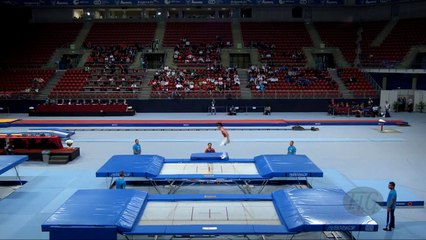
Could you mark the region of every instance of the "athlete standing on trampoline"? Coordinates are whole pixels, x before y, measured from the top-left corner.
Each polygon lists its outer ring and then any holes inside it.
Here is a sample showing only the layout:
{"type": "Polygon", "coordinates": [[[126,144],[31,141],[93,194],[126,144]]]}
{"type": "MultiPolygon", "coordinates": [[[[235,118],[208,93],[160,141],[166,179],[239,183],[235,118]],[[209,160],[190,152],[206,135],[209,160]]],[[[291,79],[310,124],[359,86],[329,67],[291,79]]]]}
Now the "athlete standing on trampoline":
{"type": "Polygon", "coordinates": [[[218,122],[217,125],[217,127],[221,132],[224,138],[221,143],[220,146],[224,146],[230,143],[230,140],[228,131],[224,128],[222,123],[218,122]]]}

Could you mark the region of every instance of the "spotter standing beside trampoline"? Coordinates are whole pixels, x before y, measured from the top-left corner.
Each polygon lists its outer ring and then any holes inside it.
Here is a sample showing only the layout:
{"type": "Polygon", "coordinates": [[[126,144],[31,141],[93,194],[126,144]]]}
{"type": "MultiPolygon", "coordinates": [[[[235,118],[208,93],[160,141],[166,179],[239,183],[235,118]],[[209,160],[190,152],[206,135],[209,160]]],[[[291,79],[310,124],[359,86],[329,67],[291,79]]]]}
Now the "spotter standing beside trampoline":
{"type": "Polygon", "coordinates": [[[116,180],[115,185],[116,185],[116,189],[125,189],[126,187],[126,181],[124,179],[124,171],[120,171],[119,175],[120,177],[116,180]]]}
{"type": "Polygon", "coordinates": [[[207,153],[215,153],[215,149],[212,147],[212,143],[208,143],[208,145],[204,152],[207,153]]]}
{"type": "Polygon", "coordinates": [[[294,145],[294,141],[290,141],[288,149],[288,155],[295,155],[296,153],[296,147],[294,145]]]}
{"type": "Polygon", "coordinates": [[[229,133],[227,131],[223,126],[223,124],[219,122],[218,124],[217,122],[217,127],[221,132],[224,138],[221,143],[220,146],[224,146],[230,143],[229,133]]]}
{"type": "Polygon", "coordinates": [[[389,182],[388,187],[390,189],[387,200],[387,216],[386,227],[382,229],[386,231],[392,231],[392,228],[395,228],[395,218],[394,214],[396,206],[397,197],[397,193],[395,189],[395,183],[393,182],[389,182]]]}
{"type": "Polygon", "coordinates": [[[133,146],[133,154],[136,155],[140,155],[141,153],[141,145],[140,147],[139,140],[137,139],[135,139],[135,144],[133,146]]]}

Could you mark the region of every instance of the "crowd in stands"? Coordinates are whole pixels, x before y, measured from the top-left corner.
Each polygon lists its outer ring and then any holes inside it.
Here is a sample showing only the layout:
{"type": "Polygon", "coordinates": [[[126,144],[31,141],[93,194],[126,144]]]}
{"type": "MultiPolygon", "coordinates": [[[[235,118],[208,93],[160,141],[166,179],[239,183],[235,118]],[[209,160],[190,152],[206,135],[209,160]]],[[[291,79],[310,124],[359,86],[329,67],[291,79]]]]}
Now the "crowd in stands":
{"type": "Polygon", "coordinates": [[[327,71],[322,71],[314,69],[299,68],[295,67],[291,68],[283,67],[277,68],[267,65],[259,67],[252,65],[248,70],[248,83],[247,87],[258,92],[264,92],[269,89],[276,90],[292,90],[290,89],[299,90],[315,90],[318,83],[326,84],[326,89],[322,90],[333,90],[337,89],[337,83],[331,79],[327,71]]]}
{"type": "Polygon", "coordinates": [[[84,91],[114,91],[118,92],[123,91],[133,92],[134,93],[139,92],[144,78],[144,70],[136,68],[129,69],[126,65],[119,65],[117,69],[114,65],[110,68],[103,68],[85,69],[91,73],[86,79],[86,82],[84,86],[84,91]]]}
{"type": "Polygon", "coordinates": [[[91,55],[87,58],[86,63],[87,66],[96,66],[101,67],[110,68],[116,65],[129,65],[133,63],[135,59],[136,54],[140,49],[136,46],[121,45],[99,46],[94,46],[88,45],[92,50],[91,55]]]}
{"type": "Polygon", "coordinates": [[[173,58],[175,63],[182,65],[201,65],[210,64],[220,62],[220,53],[222,48],[228,47],[232,47],[232,43],[230,41],[224,42],[220,36],[217,36],[215,41],[210,43],[199,43],[197,44],[191,43],[190,39],[185,37],[183,38],[175,45],[174,50],[173,58]]]}
{"type": "Polygon", "coordinates": [[[149,84],[152,88],[153,96],[158,95],[157,97],[167,96],[173,98],[182,98],[191,94],[192,93],[201,93],[212,94],[214,93],[223,94],[228,91],[239,91],[240,82],[237,68],[223,68],[219,65],[218,65],[200,69],[172,69],[168,67],[164,67],[164,68],[155,72],[154,79],[150,80],[149,84]]]}

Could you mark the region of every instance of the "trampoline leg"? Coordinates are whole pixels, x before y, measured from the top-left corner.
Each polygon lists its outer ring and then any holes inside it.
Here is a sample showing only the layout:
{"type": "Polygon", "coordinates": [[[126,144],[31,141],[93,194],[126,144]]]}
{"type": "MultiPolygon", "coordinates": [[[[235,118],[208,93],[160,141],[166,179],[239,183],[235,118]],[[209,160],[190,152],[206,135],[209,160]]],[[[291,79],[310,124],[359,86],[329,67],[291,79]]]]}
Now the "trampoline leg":
{"type": "Polygon", "coordinates": [[[151,181],[151,183],[155,190],[160,194],[161,194],[160,189],[159,191],[158,186],[155,181],[151,181]]]}
{"type": "Polygon", "coordinates": [[[171,186],[170,190],[168,194],[174,194],[184,185],[184,181],[183,181],[178,185],[171,185],[171,186]]]}
{"type": "Polygon", "coordinates": [[[16,175],[19,181],[21,186],[23,185],[20,177],[17,169],[16,166],[14,167],[16,174],[16,175]]]}
{"type": "Polygon", "coordinates": [[[111,189],[114,181],[112,180],[115,178],[111,177],[109,184],[107,182],[108,187],[107,185],[108,189],[111,189]]]}
{"type": "Polygon", "coordinates": [[[266,186],[268,182],[268,180],[264,180],[266,181],[263,181],[261,185],[259,191],[258,189],[258,194],[260,194],[266,186]]]}

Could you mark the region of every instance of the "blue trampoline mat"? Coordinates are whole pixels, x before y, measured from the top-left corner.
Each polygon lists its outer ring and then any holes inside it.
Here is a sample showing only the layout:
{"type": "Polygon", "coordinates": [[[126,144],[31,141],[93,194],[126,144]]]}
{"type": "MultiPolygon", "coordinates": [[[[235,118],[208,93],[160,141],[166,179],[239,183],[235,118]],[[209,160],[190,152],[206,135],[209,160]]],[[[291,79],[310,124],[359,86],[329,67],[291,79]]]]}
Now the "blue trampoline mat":
{"type": "MultiPolygon", "coordinates": [[[[302,189],[278,190],[271,194],[259,194],[247,195],[243,194],[221,195],[196,194],[168,195],[149,195],[144,192],[136,190],[97,190],[79,190],[72,196],[50,217],[42,225],[42,231],[50,232],[51,239],[72,239],[68,236],[78,236],[75,234],[84,228],[87,234],[82,235],[80,239],[116,239],[116,232],[128,235],[175,235],[179,234],[196,235],[211,234],[215,235],[242,234],[293,234],[302,232],[321,231],[378,231],[378,225],[372,218],[366,215],[358,205],[345,201],[346,193],[340,189],[302,189]],[[139,221],[144,218],[146,206],[154,202],[158,203],[195,202],[211,203],[232,202],[241,202],[247,204],[253,202],[270,204],[279,221],[271,224],[267,221],[263,224],[236,224],[216,223],[214,217],[206,217],[204,224],[176,224],[140,225],[139,221]]],[[[211,214],[206,216],[215,216],[211,214]]]]}
{"type": "Polygon", "coordinates": [[[142,177],[154,180],[167,179],[185,179],[189,178],[200,179],[258,179],[268,179],[276,177],[322,177],[324,172],[317,166],[305,155],[293,155],[273,154],[256,156],[252,159],[231,159],[227,160],[218,158],[219,154],[198,153],[191,156],[201,160],[185,159],[167,159],[158,155],[113,155],[96,173],[96,177],[115,177],[119,176],[120,171],[124,171],[126,177],[142,177]],[[161,174],[163,167],[172,163],[198,163],[214,163],[216,162],[226,164],[250,163],[255,165],[257,172],[248,174],[241,173],[237,174],[218,174],[213,172],[201,173],[184,173],[180,172],[164,174],[161,174]]]}

